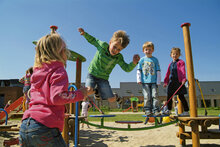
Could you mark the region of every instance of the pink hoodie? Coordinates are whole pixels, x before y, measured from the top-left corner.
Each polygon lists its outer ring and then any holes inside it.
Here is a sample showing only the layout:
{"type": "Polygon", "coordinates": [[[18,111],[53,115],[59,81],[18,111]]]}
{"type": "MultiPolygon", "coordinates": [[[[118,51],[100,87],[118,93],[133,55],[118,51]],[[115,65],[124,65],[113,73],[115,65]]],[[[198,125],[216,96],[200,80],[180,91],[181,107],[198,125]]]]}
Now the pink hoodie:
{"type": "Polygon", "coordinates": [[[55,61],[50,64],[46,63],[43,64],[41,68],[34,68],[34,71],[31,77],[31,96],[30,105],[29,109],[25,111],[22,120],[26,119],[26,118],[30,117],[50,128],[59,128],[60,131],[64,130],[63,129],[64,122],[65,104],[70,103],[74,103],[74,102],[82,100],[84,97],[83,93],[79,90],[78,90],[74,92],[68,92],[68,78],[65,68],[64,70],[64,66],[61,62],[57,61],[55,61]]]}
{"type": "MultiPolygon", "coordinates": [[[[177,63],[177,73],[179,82],[182,83],[182,81],[185,81],[186,79],[185,64],[185,62],[183,60],[179,59],[179,61],[177,63]]],[[[167,84],[167,86],[169,82],[170,68],[171,62],[168,67],[166,75],[165,74],[164,84],[167,84]]]]}

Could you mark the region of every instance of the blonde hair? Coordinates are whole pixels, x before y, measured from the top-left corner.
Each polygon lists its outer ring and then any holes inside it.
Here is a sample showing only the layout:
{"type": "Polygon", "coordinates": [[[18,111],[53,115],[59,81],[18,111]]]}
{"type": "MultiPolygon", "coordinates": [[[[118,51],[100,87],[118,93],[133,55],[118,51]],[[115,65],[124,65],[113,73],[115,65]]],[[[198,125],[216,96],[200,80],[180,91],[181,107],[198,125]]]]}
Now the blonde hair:
{"type": "Polygon", "coordinates": [[[181,49],[177,47],[173,47],[171,50],[170,56],[174,50],[175,51],[179,52],[179,55],[181,55],[181,49]]]}
{"type": "Polygon", "coordinates": [[[66,48],[66,44],[65,43],[59,34],[55,33],[51,34],[49,34],[45,36],[44,36],[37,42],[36,47],[36,51],[35,58],[34,67],[41,67],[43,63],[51,63],[51,61],[58,61],[62,62],[66,67],[66,58],[65,60],[62,54],[62,52],[63,50],[65,55],[66,53],[67,59],[70,53],[66,48]]]}
{"type": "Polygon", "coordinates": [[[147,47],[152,47],[153,51],[154,49],[154,44],[151,42],[148,41],[144,43],[142,47],[144,49],[147,47]]]}
{"type": "Polygon", "coordinates": [[[119,30],[115,32],[114,33],[111,39],[112,42],[117,41],[120,43],[123,48],[124,48],[128,45],[130,41],[129,37],[126,33],[125,31],[119,30]]]}

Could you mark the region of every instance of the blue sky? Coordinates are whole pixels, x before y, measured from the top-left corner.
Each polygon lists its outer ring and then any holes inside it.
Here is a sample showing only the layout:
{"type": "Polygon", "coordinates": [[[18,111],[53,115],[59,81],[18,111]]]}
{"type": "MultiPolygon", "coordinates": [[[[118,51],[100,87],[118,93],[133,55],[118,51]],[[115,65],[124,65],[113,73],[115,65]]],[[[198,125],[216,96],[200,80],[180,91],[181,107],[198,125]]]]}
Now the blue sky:
{"type": "MultiPolygon", "coordinates": [[[[27,0],[0,0],[0,56],[0,79],[20,79],[25,73],[26,69],[33,65],[35,52],[32,42],[51,32],[49,28],[52,24],[58,26],[58,31],[62,36],[70,49],[84,56],[88,60],[82,64],[82,82],[85,82],[86,76],[88,72],[88,67],[96,51],[95,47],[91,45],[78,33],[77,28],[82,27],[87,32],[100,40],[108,42],[115,31],[120,30],[125,30],[130,37],[130,44],[121,52],[126,62],[131,62],[134,54],[138,54],[143,57],[142,46],[145,41],[152,41],[155,45],[155,50],[153,55],[159,59],[163,79],[165,75],[168,65],[171,62],[170,51],[172,47],[180,47],[182,51],[181,59],[185,60],[185,53],[181,24],[187,22],[191,23],[190,31],[193,57],[195,78],[197,78],[201,81],[220,81],[220,68],[218,68],[220,49],[220,0],[124,0],[27,0]]],[[[124,72],[117,64],[109,79],[112,88],[118,88],[120,82],[136,82],[136,67],[132,72],[128,73],[124,72]]],[[[67,70],[70,82],[74,82],[76,70],[75,62],[68,61],[67,66],[67,70]]]]}

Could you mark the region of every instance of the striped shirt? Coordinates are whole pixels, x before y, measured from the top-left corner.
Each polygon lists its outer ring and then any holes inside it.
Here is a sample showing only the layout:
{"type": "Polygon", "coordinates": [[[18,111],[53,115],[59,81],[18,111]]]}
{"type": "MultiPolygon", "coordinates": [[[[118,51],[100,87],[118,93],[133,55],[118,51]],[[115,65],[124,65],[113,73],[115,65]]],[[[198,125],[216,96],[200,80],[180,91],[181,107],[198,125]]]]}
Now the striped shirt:
{"type": "Polygon", "coordinates": [[[129,64],[126,63],[123,58],[122,54],[120,53],[116,55],[112,56],[109,51],[109,44],[105,42],[101,41],[97,39],[85,32],[84,36],[90,44],[94,45],[97,49],[97,51],[93,59],[90,64],[88,69],[90,74],[91,74],[96,77],[99,78],[107,80],[109,79],[109,76],[116,64],[120,64],[119,65],[124,71],[128,72],[132,71],[135,67],[136,65],[132,62],[129,64]]]}

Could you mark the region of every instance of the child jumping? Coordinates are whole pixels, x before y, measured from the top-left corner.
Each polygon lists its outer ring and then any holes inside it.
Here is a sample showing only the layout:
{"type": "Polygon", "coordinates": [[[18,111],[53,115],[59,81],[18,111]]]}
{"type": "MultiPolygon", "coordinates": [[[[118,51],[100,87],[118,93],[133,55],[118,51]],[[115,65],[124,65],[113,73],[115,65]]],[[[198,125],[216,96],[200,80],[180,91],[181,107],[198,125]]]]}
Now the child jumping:
{"type": "MultiPolygon", "coordinates": [[[[179,59],[181,52],[180,48],[177,48],[175,47],[171,49],[171,53],[170,55],[173,60],[169,65],[165,76],[164,83],[163,87],[166,87],[168,84],[167,93],[167,102],[170,98],[181,85],[183,85],[182,86],[176,94],[177,95],[179,95],[179,99],[180,99],[183,105],[184,111],[180,116],[186,116],[190,114],[188,113],[189,109],[188,104],[184,96],[184,94],[187,94],[187,91],[185,85],[186,80],[185,63],[183,60],[179,59]]],[[[164,113],[169,115],[171,113],[172,105],[172,98],[168,103],[168,111],[164,113]]]]}
{"type": "MultiPolygon", "coordinates": [[[[81,115],[86,117],[85,120],[86,121],[88,122],[88,113],[89,109],[93,106],[88,102],[88,97],[86,100],[85,98],[81,104],[82,106],[82,110],[81,115]]],[[[84,127],[84,123],[82,123],[82,129],[84,127]]],[[[90,128],[88,124],[87,123],[87,127],[90,128]]]]}
{"type": "Polygon", "coordinates": [[[133,56],[133,60],[134,61],[129,64],[128,64],[124,61],[123,56],[120,52],[129,44],[129,36],[123,31],[118,31],[114,33],[109,43],[109,45],[107,42],[103,42],[97,39],[90,35],[81,28],[77,29],[80,33],[82,35],[86,38],[86,40],[97,48],[97,51],[93,59],[88,68],[89,72],[87,76],[86,83],[86,87],[92,88],[90,89],[93,90],[97,88],[100,95],[103,100],[109,99],[107,100],[110,102],[115,102],[116,98],[113,94],[108,80],[109,76],[116,64],[120,64],[119,65],[124,71],[129,72],[133,70],[137,64],[140,58],[137,54],[133,56]]]}
{"type": "Polygon", "coordinates": [[[145,114],[148,116],[153,114],[157,116],[160,115],[159,111],[160,103],[159,105],[158,94],[158,85],[162,84],[161,83],[161,75],[159,62],[157,58],[151,55],[154,51],[154,44],[151,42],[145,42],[143,45],[143,51],[145,55],[145,56],[141,58],[138,64],[137,71],[137,83],[142,85],[142,92],[144,96],[144,106],[145,114]]]}
{"type": "Polygon", "coordinates": [[[69,92],[68,89],[68,82],[69,84],[67,73],[65,69],[68,55],[68,51],[65,43],[58,33],[54,33],[42,37],[37,43],[35,50],[36,51],[34,64],[33,68],[34,70],[31,79],[31,98],[30,105],[29,109],[25,111],[22,119],[22,123],[20,128],[20,132],[19,142],[20,146],[42,146],[65,147],[67,146],[64,141],[60,132],[63,130],[64,122],[65,104],[69,103],[73,103],[78,101],[82,101],[88,94],[92,94],[86,88],[82,88],[78,90],[69,92]]]}
{"type": "Polygon", "coordinates": [[[32,73],[33,73],[33,67],[30,67],[27,71],[26,69],[26,73],[25,76],[22,77],[19,81],[19,82],[24,84],[23,90],[24,96],[24,103],[23,103],[25,106],[26,107],[22,110],[24,111],[28,109],[28,107],[30,99],[28,95],[28,92],[31,87],[31,81],[30,81],[32,73]]]}

